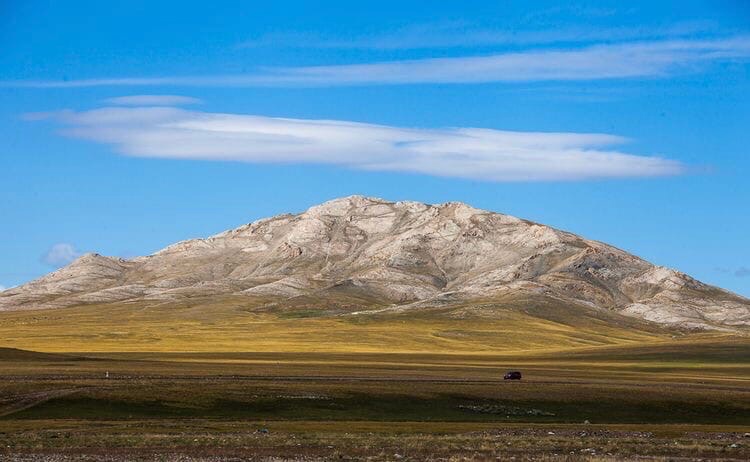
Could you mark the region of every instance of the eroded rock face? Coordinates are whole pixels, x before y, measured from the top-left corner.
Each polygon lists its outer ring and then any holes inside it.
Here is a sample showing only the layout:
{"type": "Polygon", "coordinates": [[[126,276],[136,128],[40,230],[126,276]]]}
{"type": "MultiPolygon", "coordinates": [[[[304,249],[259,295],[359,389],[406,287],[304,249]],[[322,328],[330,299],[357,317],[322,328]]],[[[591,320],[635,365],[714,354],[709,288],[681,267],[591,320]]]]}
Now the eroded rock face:
{"type": "Polygon", "coordinates": [[[283,215],[258,221],[206,238],[179,242],[149,256],[126,260],[88,254],[62,269],[30,283],[0,293],[0,310],[57,308],[87,303],[131,302],[152,303],[218,295],[268,297],[282,300],[330,290],[354,290],[382,303],[416,307],[509,295],[543,296],[576,306],[581,304],[663,324],[693,328],[741,328],[750,326],[750,300],[698,282],[679,272],[654,265],[611,246],[510,216],[479,210],[461,203],[430,205],[414,202],[390,202],[378,199],[353,196],[327,202],[298,215],[283,215]]]}

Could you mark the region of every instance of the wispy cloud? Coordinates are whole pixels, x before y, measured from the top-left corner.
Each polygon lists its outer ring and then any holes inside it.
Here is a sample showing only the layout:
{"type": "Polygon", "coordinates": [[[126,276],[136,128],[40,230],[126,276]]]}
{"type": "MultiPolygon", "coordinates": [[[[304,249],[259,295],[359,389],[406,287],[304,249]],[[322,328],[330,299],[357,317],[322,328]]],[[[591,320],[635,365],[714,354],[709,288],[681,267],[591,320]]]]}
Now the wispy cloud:
{"type": "Polygon", "coordinates": [[[667,76],[672,73],[689,70],[698,65],[712,61],[737,59],[750,57],[750,36],[725,40],[644,42],[609,45],[596,45],[579,49],[555,50],[535,50],[482,56],[426,59],[384,62],[380,63],[272,69],[276,83],[329,85],[429,83],[463,83],[582,80],[667,76]]]}
{"type": "Polygon", "coordinates": [[[721,267],[714,268],[717,272],[725,274],[730,274],[736,277],[742,278],[745,277],[750,277],[750,267],[741,266],[737,268],[721,267]]]}
{"type": "Polygon", "coordinates": [[[236,75],[133,77],[55,81],[2,81],[0,86],[11,87],[59,88],[105,86],[298,86],[373,85],[434,83],[466,83],[591,80],[658,77],[699,70],[702,65],[718,61],[743,60],[750,58],[750,36],[737,36],[731,38],[708,40],[672,40],[593,45],[579,48],[534,49],[485,55],[421,59],[354,64],[296,67],[275,67],[261,68],[255,73],[236,75]]]}
{"type": "Polygon", "coordinates": [[[64,111],[45,115],[66,125],[63,134],[114,146],[117,151],[131,156],[265,163],[329,164],[364,170],[404,172],[494,181],[576,180],[598,178],[648,177],[680,174],[685,168],[678,162],[657,157],[638,156],[620,152],[610,147],[626,142],[624,138],[604,134],[523,132],[473,128],[420,129],[331,120],[313,120],[265,117],[255,115],[212,113],[165,107],[105,107],[84,112],[64,111]]]}
{"type": "Polygon", "coordinates": [[[131,95],[105,99],[104,102],[109,104],[125,106],[171,106],[193,104],[201,103],[200,99],[191,97],[176,95],[131,95]]]}
{"type": "Polygon", "coordinates": [[[5,286],[1,285],[0,286],[0,292],[1,292],[7,289],[5,286]]]}
{"type": "Polygon", "coordinates": [[[716,25],[708,21],[694,21],[665,25],[661,27],[620,27],[598,28],[575,26],[564,26],[551,29],[528,29],[522,30],[498,27],[481,27],[462,21],[450,21],[446,22],[409,25],[392,31],[363,35],[357,35],[343,39],[339,37],[328,37],[323,33],[287,31],[269,33],[241,42],[238,48],[315,48],[391,50],[449,48],[567,44],[599,42],[612,42],[632,40],[650,40],[682,38],[716,32],[716,25]]]}
{"type": "Polygon", "coordinates": [[[56,243],[41,257],[42,262],[54,267],[61,267],[70,263],[76,259],[81,255],[72,244],[66,243],[56,243]]]}

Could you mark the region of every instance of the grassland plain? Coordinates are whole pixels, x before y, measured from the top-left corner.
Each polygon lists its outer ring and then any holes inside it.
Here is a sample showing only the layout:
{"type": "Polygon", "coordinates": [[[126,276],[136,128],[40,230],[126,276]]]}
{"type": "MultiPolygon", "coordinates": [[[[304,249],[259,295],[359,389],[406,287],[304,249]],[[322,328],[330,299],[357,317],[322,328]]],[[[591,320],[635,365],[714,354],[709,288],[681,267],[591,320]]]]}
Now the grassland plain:
{"type": "Polygon", "coordinates": [[[610,323],[603,314],[544,310],[544,318],[534,309],[493,308],[492,316],[463,316],[460,310],[424,310],[416,313],[376,313],[354,316],[297,306],[278,311],[242,306],[230,299],[209,305],[144,307],[84,307],[0,314],[0,335],[6,348],[0,350],[0,460],[235,460],[239,459],[464,460],[559,460],[684,459],[748,460],[750,452],[750,342],[742,334],[674,332],[636,321],[610,323]],[[522,369],[525,378],[520,383],[501,380],[508,369],[522,369]]]}
{"type": "Polygon", "coordinates": [[[594,346],[649,343],[670,340],[676,333],[649,323],[599,310],[550,305],[529,305],[505,304],[492,301],[471,304],[469,312],[462,305],[402,312],[382,312],[382,306],[366,306],[356,314],[328,305],[326,300],[310,300],[280,307],[260,300],[250,303],[246,299],[231,298],[196,300],[187,303],[142,306],[130,304],[89,305],[62,309],[0,313],[0,333],[4,346],[38,351],[57,352],[79,351],[208,352],[392,352],[429,353],[524,352],[594,346]]]}

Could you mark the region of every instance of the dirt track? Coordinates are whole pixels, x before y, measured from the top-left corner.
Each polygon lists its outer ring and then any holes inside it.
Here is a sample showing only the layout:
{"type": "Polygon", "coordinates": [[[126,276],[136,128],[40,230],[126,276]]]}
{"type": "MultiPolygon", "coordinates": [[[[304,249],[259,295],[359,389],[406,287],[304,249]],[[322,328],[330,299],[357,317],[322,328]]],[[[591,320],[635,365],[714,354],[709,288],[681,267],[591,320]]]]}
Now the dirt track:
{"type": "MultiPolygon", "coordinates": [[[[4,376],[3,380],[20,382],[25,381],[41,382],[48,381],[62,381],[71,382],[90,381],[99,384],[109,381],[115,382],[134,381],[205,382],[231,382],[235,381],[258,382],[315,382],[322,383],[329,382],[344,383],[348,382],[355,383],[359,382],[370,383],[413,383],[436,384],[493,385],[502,386],[521,386],[525,384],[540,385],[590,385],[613,384],[611,380],[572,379],[560,380],[541,379],[535,378],[518,381],[479,379],[467,379],[420,377],[384,376],[318,376],[306,375],[302,376],[286,375],[124,375],[111,374],[107,379],[101,375],[87,374],[66,375],[58,374],[56,375],[24,375],[4,376]]],[[[637,383],[633,380],[623,381],[628,387],[645,388],[675,388],[694,387],[707,390],[736,391],[743,392],[748,390],[750,386],[737,386],[712,383],[680,382],[645,382],[637,383]]]]}

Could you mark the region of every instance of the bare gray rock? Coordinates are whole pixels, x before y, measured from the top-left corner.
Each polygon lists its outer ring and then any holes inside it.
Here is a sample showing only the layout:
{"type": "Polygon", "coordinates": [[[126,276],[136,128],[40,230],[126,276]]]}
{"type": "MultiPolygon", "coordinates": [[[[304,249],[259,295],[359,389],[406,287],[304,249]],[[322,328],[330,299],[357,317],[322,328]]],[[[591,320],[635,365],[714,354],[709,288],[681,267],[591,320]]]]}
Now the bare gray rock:
{"type": "Polygon", "coordinates": [[[585,306],[676,327],[706,329],[740,329],[750,327],[750,300],[700,282],[674,270],[656,266],[614,247],[511,216],[479,210],[462,203],[431,205],[414,202],[394,202],[352,195],[316,206],[303,213],[263,219],[210,237],[179,242],[149,256],[126,260],[86,254],[68,266],[32,282],[0,293],[0,310],[48,309],[94,303],[153,303],[174,302],[193,297],[230,296],[270,298],[279,302],[312,295],[325,298],[328,294],[346,292],[400,311],[498,297],[521,299],[542,298],[572,307],[585,306]]]}

